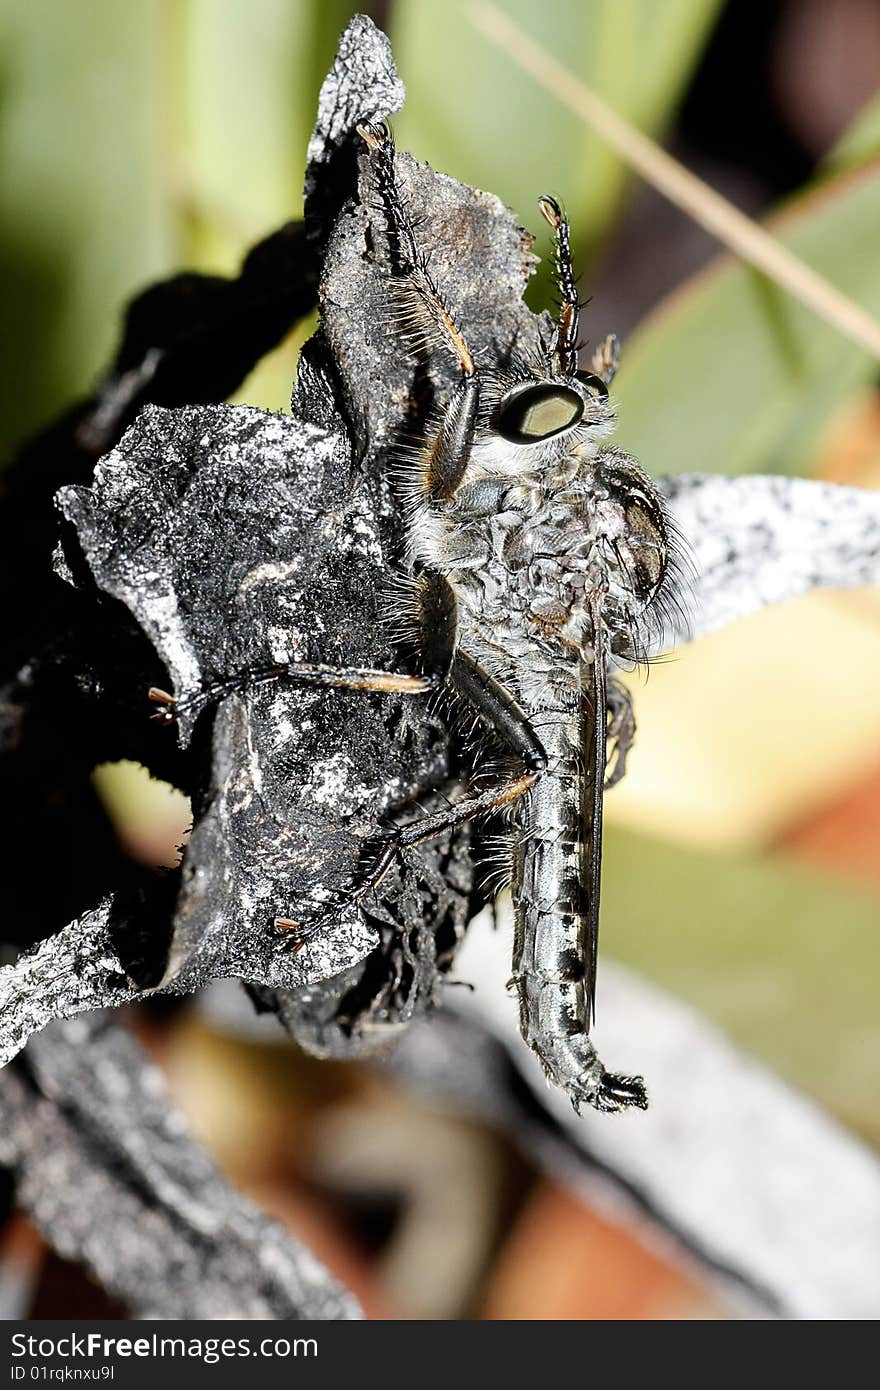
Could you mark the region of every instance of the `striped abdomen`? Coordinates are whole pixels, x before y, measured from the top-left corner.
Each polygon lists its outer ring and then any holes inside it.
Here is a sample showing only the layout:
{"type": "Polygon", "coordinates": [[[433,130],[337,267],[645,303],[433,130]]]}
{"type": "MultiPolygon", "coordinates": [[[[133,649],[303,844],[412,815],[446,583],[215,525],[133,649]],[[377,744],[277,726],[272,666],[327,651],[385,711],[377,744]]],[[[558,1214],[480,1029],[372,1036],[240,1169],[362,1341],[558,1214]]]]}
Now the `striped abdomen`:
{"type": "Polygon", "coordinates": [[[576,1110],[584,1102],[605,1110],[645,1104],[644,1088],[638,1078],[616,1077],[606,1072],[589,1037],[591,1003],[587,986],[591,949],[591,836],[602,831],[593,821],[593,790],[588,770],[591,760],[584,754],[592,734],[592,713],[583,710],[580,695],[572,691],[557,707],[528,713],[548,755],[548,769],[520,807],[512,880],[515,921],[513,976],[519,998],[521,1031],[525,1040],[538,1056],[549,1078],[567,1092],[576,1110]]]}

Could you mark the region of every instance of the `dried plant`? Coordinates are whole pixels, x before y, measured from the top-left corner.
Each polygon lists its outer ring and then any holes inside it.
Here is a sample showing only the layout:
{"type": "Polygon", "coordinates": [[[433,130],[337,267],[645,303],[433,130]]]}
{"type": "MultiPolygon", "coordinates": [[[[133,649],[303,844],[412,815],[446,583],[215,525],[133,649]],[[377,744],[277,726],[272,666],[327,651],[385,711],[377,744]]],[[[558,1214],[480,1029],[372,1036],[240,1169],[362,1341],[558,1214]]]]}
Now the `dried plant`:
{"type": "MultiPolygon", "coordinates": [[[[133,874],[108,852],[105,887],[96,891],[95,862],[65,890],[71,922],[58,922],[56,901],[32,925],[33,946],[0,971],[0,1059],[9,1063],[34,1033],[52,1024],[0,1078],[1,1159],[15,1171],[17,1196],[58,1250],[81,1259],[139,1315],[351,1317],[356,1307],[304,1249],[231,1191],[191,1140],[136,1044],[105,1016],[73,1018],[162,992],[193,993],[213,979],[238,978],[304,1048],[323,1056],[361,1056],[435,1005],[470,918],[481,902],[468,828],[420,848],[361,912],[341,911],[299,953],[281,953],[267,925],[307,904],[333,903],[359,876],[378,821],[420,787],[467,777],[468,750],[426,703],[389,695],[356,704],[282,682],[229,690],[210,719],[197,719],[200,692],[232,671],[295,659],[393,670],[396,652],[383,615],[400,545],[399,510],[387,464],[404,424],[413,430],[455,384],[446,364],[402,358],[386,329],[369,160],[355,131],[398,110],[404,97],[385,38],[362,17],[350,24],[321,94],[306,183],[306,230],[283,229],[226,288],[230,315],[212,320],[202,297],[196,329],[222,347],[194,383],[191,344],[173,282],[129,320],[127,339],[101,393],[55,431],[42,493],[57,482],[63,526],[54,566],[64,585],[38,580],[44,622],[20,621],[35,642],[6,685],[6,752],[16,769],[33,772],[59,725],[76,733],[53,773],[72,837],[89,769],[107,758],[133,757],[192,796],[194,824],[178,875],[133,874]],[[311,301],[320,275],[321,329],[304,349],[290,417],[219,403],[256,358],[311,301]],[[179,703],[178,732],[146,718],[146,689],[170,684],[179,703]],[[131,1238],[104,1246],[95,1235],[95,1211],[116,1212],[131,1238]],[[268,293],[281,266],[295,284],[281,308],[268,293]]],[[[677,1237],[701,1265],[769,1314],[811,1316],[834,1300],[842,1315],[856,1316],[867,1248],[852,1214],[880,1211],[880,1184],[853,1143],[721,1046],[699,1021],[623,978],[609,1007],[653,1055],[662,1111],[645,1133],[637,1165],[613,1136],[551,1118],[554,1100],[531,1095],[527,1131],[546,1164],[582,1168],[582,1149],[677,1237]],[[695,1171],[737,1141],[747,1185],[762,1183],[754,1132],[761,1123],[771,1155],[813,1149],[815,1183],[832,1184],[836,1161],[858,1175],[835,1193],[837,1222],[852,1233],[847,1276],[818,1277],[818,1252],[793,1222],[775,1229],[775,1261],[760,1254],[768,1224],[701,1207],[695,1171]],[[710,1095],[729,1098],[743,1124],[712,1128],[692,1060],[710,1050],[710,1095]],[[671,1138],[685,1123],[696,1137],[682,1185],[671,1138]]],[[[684,476],[657,482],[696,560],[695,604],[679,642],[813,588],[880,584],[880,498],[865,491],[786,478],[684,476]]],[[[499,202],[399,155],[425,243],[447,248],[444,281],[466,328],[479,325],[481,348],[501,360],[534,339],[542,325],[520,298],[533,263],[530,241],[499,202]]],[[[447,1011],[402,1035],[392,1066],[433,1089],[442,1070],[455,1071],[454,1101],[488,1106],[501,1123],[522,1127],[522,1095],[495,1010],[497,984],[471,966],[480,984],[478,1009],[447,1011]],[[440,1065],[440,1043],[461,1061],[440,1065]]],[[[762,1193],[773,1214],[785,1210],[785,1192],[762,1193]]],[[[45,501],[36,484],[21,507],[45,501]]]]}

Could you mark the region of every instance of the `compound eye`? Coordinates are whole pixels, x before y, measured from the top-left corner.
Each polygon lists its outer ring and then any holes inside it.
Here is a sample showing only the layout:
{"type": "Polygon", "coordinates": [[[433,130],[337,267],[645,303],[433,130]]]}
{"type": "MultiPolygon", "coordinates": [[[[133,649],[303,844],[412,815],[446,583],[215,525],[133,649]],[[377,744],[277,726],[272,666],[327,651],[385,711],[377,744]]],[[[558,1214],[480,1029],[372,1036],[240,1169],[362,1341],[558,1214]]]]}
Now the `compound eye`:
{"type": "Polygon", "coordinates": [[[592,373],[583,371],[579,371],[575,374],[577,380],[593,395],[600,398],[607,398],[609,394],[607,384],[599,377],[592,373]]]}
{"type": "Polygon", "coordinates": [[[514,443],[525,444],[541,441],[571,428],[583,417],[584,401],[578,393],[568,387],[542,384],[514,391],[503,400],[492,425],[502,437],[514,443]]]}

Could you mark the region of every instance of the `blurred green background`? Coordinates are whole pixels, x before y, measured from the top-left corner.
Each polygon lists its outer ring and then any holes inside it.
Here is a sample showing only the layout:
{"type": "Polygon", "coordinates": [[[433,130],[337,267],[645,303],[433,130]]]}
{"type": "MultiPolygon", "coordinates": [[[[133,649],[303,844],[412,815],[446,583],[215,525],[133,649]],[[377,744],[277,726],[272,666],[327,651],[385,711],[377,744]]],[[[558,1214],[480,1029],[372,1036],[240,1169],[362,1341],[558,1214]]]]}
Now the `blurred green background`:
{"type": "MultiPolygon", "coordinates": [[[[876,594],[807,599],[713,637],[656,671],[636,696],[641,731],[628,782],[610,797],[603,946],[704,1009],[735,1036],[864,1133],[880,1138],[877,904],[880,891],[880,610],[876,594]]],[[[124,302],[149,281],[183,266],[231,272],[250,244],[299,210],[305,152],[319,86],[353,7],[335,0],[87,0],[6,0],[0,19],[0,237],[3,448],[89,389],[112,351],[124,302]]],[[[395,124],[399,143],[442,170],[500,194],[535,231],[538,194],[561,194],[572,218],[585,291],[595,293],[585,321],[591,339],[624,329],[619,438],[655,475],[671,471],[797,471],[873,487],[880,482],[876,362],[764,278],[733,262],[628,175],[612,151],[473,26],[467,4],[401,0],[364,8],[386,28],[410,96],[395,124]]],[[[503,0],[502,8],[615,107],[756,216],[769,217],[783,241],[871,313],[880,316],[880,98],[879,7],[849,0],[831,7],[806,0],[753,7],[708,0],[503,0]]],[[[103,774],[101,784],[128,840],[143,847],[181,808],[127,776],[103,774]]],[[[303,329],[259,367],[239,397],[270,409],[285,409],[303,329]]]]}

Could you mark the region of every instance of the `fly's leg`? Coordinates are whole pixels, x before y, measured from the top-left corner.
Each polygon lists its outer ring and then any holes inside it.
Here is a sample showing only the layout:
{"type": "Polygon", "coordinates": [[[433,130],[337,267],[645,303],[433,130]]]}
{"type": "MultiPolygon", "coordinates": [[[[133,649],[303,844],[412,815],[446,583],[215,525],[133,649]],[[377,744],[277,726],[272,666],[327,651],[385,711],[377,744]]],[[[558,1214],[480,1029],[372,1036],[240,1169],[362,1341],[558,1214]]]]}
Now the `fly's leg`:
{"type": "MultiPolygon", "coordinates": [[[[434,574],[423,576],[421,611],[423,629],[428,633],[438,612],[443,620],[433,626],[433,644],[428,653],[438,672],[449,670],[448,684],[468,707],[520,761],[523,771],[507,781],[442,809],[395,828],[385,841],[373,867],[346,901],[357,908],[369,892],[378,888],[387,873],[408,849],[423,843],[467,821],[511,805],[535,786],[547,767],[546,753],[524,714],[506,689],[463,652],[455,652],[456,630],[454,596],[446,580],[434,574]]],[[[289,936],[284,949],[298,951],[343,905],[338,902],[305,925],[288,918],[276,918],[275,927],[289,936]]]]}
{"type": "Polygon", "coordinates": [[[153,718],[165,723],[172,723],[182,711],[200,711],[214,701],[227,695],[257,686],[285,681],[295,684],[321,688],[355,690],[368,692],[418,694],[435,689],[441,682],[440,675],[416,675],[365,668],[335,668],[327,665],[292,662],[249,668],[206,685],[197,694],[178,700],[163,690],[151,687],[147,698],[159,708],[153,718]]]}
{"type": "MultiPolygon", "coordinates": [[[[539,201],[539,207],[545,219],[554,231],[557,268],[560,297],[560,312],[551,354],[557,370],[563,374],[574,374],[578,363],[578,335],[580,304],[571,260],[570,231],[567,218],[554,198],[545,195],[539,201]]],[[[608,386],[618,370],[620,350],[619,340],[611,333],[593,352],[589,370],[608,386]]]]}
{"type": "Polygon", "coordinates": [[[529,768],[519,775],[474,797],[469,797],[432,814],[421,816],[414,821],[395,828],[387,838],[374,866],[352,893],[306,925],[284,918],[275,918],[275,929],[290,934],[284,949],[296,952],[337,913],[346,900],[350,906],[359,907],[368,894],[376,890],[395,863],[401,860],[407,850],[424,843],[469,820],[502,809],[530,791],[542,774],[543,768],[529,768]]]}
{"type": "MultiPolygon", "coordinates": [[[[465,822],[509,806],[531,791],[546,770],[547,762],[543,748],[523,712],[504,688],[469,658],[459,653],[453,662],[449,683],[474,712],[522,762],[524,770],[520,774],[479,794],[395,828],[386,840],[373,867],[346,901],[351,905],[358,907],[368,894],[378,888],[391,867],[411,848],[424,843],[465,822]]],[[[285,950],[297,951],[338,912],[342,904],[336,903],[306,925],[284,917],[275,919],[275,929],[290,934],[284,945],[285,950]]]]}
{"type": "Polygon", "coordinates": [[[435,345],[448,353],[460,367],[461,378],[431,438],[426,443],[420,458],[421,486],[426,501],[440,502],[452,500],[463,478],[471,450],[480,399],[479,373],[463,332],[430,271],[425,253],[421,250],[396,176],[394,148],[390,133],[385,126],[365,125],[358,130],[371,152],[376,181],[385,208],[397,261],[398,276],[391,284],[401,307],[395,323],[403,338],[417,351],[435,345]]]}
{"type": "Polygon", "coordinates": [[[627,759],[635,739],[636,727],[632,697],[626,686],[615,680],[609,680],[607,690],[607,705],[611,717],[608,725],[607,740],[614,743],[614,759],[611,769],[607,773],[604,784],[606,791],[620,782],[625,775],[627,759]]]}

